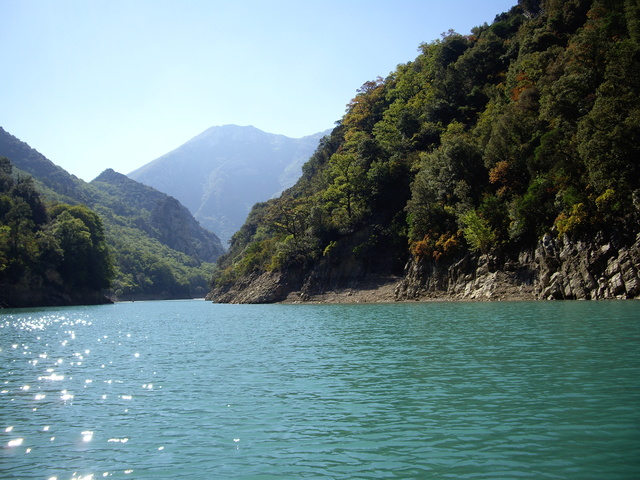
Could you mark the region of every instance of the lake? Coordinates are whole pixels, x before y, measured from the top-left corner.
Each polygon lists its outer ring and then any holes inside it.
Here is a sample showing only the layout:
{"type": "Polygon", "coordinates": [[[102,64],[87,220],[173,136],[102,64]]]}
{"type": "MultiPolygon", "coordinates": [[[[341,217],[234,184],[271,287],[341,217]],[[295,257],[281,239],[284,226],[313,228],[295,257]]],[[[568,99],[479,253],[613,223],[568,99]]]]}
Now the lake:
{"type": "Polygon", "coordinates": [[[640,479],[640,303],[636,301],[600,302],[411,303],[354,305],[216,305],[202,301],[133,302],[102,306],[9,310],[0,311],[0,478],[7,479],[299,479],[629,479],[640,479]]]}

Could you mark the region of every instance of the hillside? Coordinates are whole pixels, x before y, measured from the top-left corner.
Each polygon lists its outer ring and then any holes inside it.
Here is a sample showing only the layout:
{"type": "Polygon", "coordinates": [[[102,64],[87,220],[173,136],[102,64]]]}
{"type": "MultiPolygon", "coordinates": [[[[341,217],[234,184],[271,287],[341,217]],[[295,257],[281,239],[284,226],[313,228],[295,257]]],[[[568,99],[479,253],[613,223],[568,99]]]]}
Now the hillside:
{"type": "Polygon", "coordinates": [[[225,244],[236,231],[240,228],[251,208],[256,202],[270,199],[295,183],[301,173],[301,166],[311,155],[325,132],[296,139],[264,132],[252,126],[225,125],[210,128],[178,148],[128,174],[130,178],[153,187],[174,197],[187,207],[201,224],[218,235],[225,244]]]}
{"type": "Polygon", "coordinates": [[[213,233],[201,227],[186,208],[178,200],[159,191],[135,181],[124,175],[116,172],[111,169],[107,169],[89,183],[105,194],[101,198],[100,207],[107,207],[114,213],[130,211],[132,216],[142,211],[148,212],[147,225],[139,224],[142,229],[150,236],[173,250],[183,253],[199,261],[211,263],[215,261],[224,251],[219,238],[213,233]]]}
{"type": "Polygon", "coordinates": [[[400,65],[389,76],[364,83],[348,106],[347,112],[305,165],[301,179],[278,198],[255,205],[242,228],[233,237],[229,251],[218,262],[213,279],[215,287],[208,298],[220,302],[311,301],[320,294],[388,281],[396,282],[395,299],[434,297],[477,298],[635,298],[640,293],[640,7],[637,1],[582,0],[554,1],[524,0],[490,24],[474,28],[469,35],[450,31],[439,40],[422,44],[417,59],[400,65]]]}
{"type": "Polygon", "coordinates": [[[14,176],[13,165],[6,157],[0,157],[0,308],[38,306],[108,303],[108,299],[103,295],[102,290],[108,287],[114,271],[106,243],[102,222],[96,214],[84,206],[57,205],[48,207],[36,188],[32,177],[14,176]]]}
{"type": "Polygon", "coordinates": [[[105,171],[91,183],[87,183],[70,174],[24,143],[0,128],[0,156],[5,156],[11,161],[18,176],[30,176],[34,178],[36,187],[50,204],[85,205],[97,212],[104,226],[106,241],[114,262],[115,276],[109,293],[121,299],[142,299],[187,298],[193,296],[201,296],[206,292],[212,264],[224,251],[218,237],[202,227],[176,199],[110,170],[105,171]]]}

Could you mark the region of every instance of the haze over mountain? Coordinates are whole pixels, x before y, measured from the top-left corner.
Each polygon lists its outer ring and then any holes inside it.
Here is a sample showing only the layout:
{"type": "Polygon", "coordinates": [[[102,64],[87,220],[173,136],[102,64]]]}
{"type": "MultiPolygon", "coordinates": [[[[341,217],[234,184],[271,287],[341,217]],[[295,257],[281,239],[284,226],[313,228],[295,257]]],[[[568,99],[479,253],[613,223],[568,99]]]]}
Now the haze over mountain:
{"type": "Polygon", "coordinates": [[[251,208],[255,203],[268,200],[294,184],[301,174],[301,168],[315,150],[319,141],[329,130],[300,138],[293,138],[265,132],[251,126],[224,125],[212,127],[176,149],[128,174],[130,178],[155,188],[176,198],[189,209],[197,220],[205,227],[216,233],[225,244],[244,222],[251,208]]]}

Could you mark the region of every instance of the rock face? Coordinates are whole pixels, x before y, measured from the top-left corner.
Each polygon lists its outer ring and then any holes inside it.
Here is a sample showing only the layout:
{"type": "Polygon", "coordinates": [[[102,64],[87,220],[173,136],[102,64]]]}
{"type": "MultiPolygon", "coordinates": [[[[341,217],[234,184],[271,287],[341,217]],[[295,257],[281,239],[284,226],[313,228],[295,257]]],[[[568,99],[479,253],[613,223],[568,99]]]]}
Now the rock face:
{"type": "Polygon", "coordinates": [[[270,272],[266,272],[261,274],[254,274],[250,275],[243,280],[231,286],[216,288],[207,295],[206,299],[218,303],[260,304],[265,303],[272,303],[284,300],[292,289],[285,275],[281,273],[270,272]]]}
{"type": "Polygon", "coordinates": [[[428,299],[473,300],[631,299],[640,297],[640,233],[634,238],[608,238],[601,234],[591,241],[577,241],[545,235],[534,247],[509,254],[505,253],[480,255],[468,253],[450,262],[437,262],[431,259],[411,260],[405,266],[404,274],[399,282],[381,258],[369,265],[355,257],[340,256],[338,262],[326,257],[312,269],[292,269],[281,272],[253,273],[233,285],[214,289],[207,298],[219,303],[252,303],[336,301],[336,294],[341,292],[355,301],[375,301],[376,288],[385,282],[392,282],[396,285],[392,298],[398,301],[428,299]],[[358,295],[359,291],[370,291],[371,295],[358,295]]]}
{"type": "Polygon", "coordinates": [[[468,254],[451,263],[411,259],[406,266],[404,279],[397,286],[395,292],[396,299],[401,300],[425,298],[445,298],[479,300],[522,299],[534,299],[535,268],[532,263],[533,257],[530,252],[522,252],[516,259],[495,255],[476,255],[468,254]]]}
{"type": "Polygon", "coordinates": [[[397,300],[415,299],[426,297],[447,297],[459,299],[497,300],[502,299],[593,299],[640,298],[640,233],[632,240],[608,238],[601,234],[592,241],[573,241],[566,238],[556,239],[550,235],[545,235],[533,249],[524,250],[515,255],[476,255],[468,254],[452,263],[439,263],[431,260],[409,261],[405,269],[405,276],[395,290],[397,300]]]}
{"type": "Polygon", "coordinates": [[[606,241],[601,236],[591,243],[581,242],[572,242],[565,239],[555,240],[549,235],[545,235],[536,250],[536,257],[540,265],[540,274],[536,287],[537,298],[550,299],[590,299],[635,298],[640,297],[640,233],[632,244],[628,245],[619,239],[610,239],[606,241]]]}
{"type": "Polygon", "coordinates": [[[381,284],[392,282],[396,284],[401,273],[405,261],[389,254],[385,247],[368,247],[357,254],[355,253],[371,235],[372,230],[364,230],[345,237],[342,241],[326,251],[320,259],[311,266],[298,265],[279,272],[253,273],[241,279],[232,285],[214,288],[206,298],[215,302],[226,303],[257,303],[322,301],[338,292],[348,291],[349,297],[358,292],[368,291],[367,298],[376,297],[381,284]]]}

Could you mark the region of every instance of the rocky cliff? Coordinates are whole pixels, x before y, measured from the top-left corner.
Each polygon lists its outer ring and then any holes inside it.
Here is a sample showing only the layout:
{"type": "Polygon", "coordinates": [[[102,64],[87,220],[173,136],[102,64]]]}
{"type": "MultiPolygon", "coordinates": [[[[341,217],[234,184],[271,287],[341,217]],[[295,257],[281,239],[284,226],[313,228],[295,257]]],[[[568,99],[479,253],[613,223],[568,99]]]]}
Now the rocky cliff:
{"type": "Polygon", "coordinates": [[[611,237],[601,233],[591,241],[556,238],[549,234],[545,235],[534,248],[524,249],[513,255],[498,254],[480,255],[468,254],[452,263],[439,263],[431,260],[409,261],[405,270],[405,276],[395,289],[397,300],[418,299],[424,297],[447,297],[461,299],[495,300],[500,299],[591,299],[640,298],[640,233],[634,238],[611,237]]]}
{"type": "Polygon", "coordinates": [[[270,272],[250,275],[231,286],[214,289],[207,299],[222,303],[268,303],[286,301],[336,301],[335,292],[342,292],[347,300],[360,301],[418,300],[431,299],[464,300],[537,300],[572,299],[629,299],[640,298],[640,233],[633,237],[607,236],[601,233],[591,241],[556,238],[547,233],[535,246],[512,253],[466,254],[448,262],[429,259],[409,260],[399,281],[392,275],[382,275],[387,269],[365,268],[362,262],[333,262],[328,258],[309,271],[294,269],[283,272],[270,272]],[[394,295],[375,295],[383,290],[373,288],[385,282],[394,282],[394,295]],[[366,295],[358,295],[359,291],[366,291],[366,295]]]}

